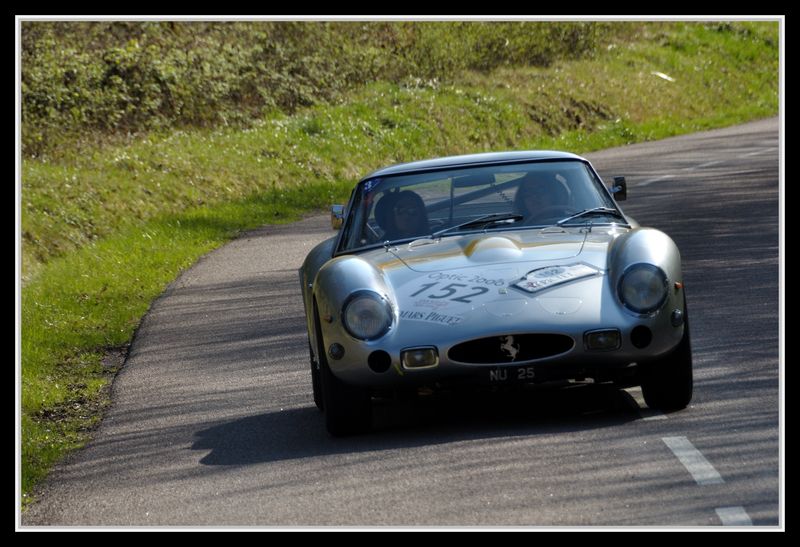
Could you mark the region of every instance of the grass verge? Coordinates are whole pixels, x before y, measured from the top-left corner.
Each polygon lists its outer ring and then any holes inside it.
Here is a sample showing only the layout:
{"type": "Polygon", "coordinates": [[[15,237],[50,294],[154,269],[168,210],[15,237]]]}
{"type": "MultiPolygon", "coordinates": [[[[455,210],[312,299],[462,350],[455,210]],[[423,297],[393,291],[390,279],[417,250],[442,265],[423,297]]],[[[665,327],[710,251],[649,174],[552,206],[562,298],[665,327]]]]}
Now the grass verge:
{"type": "MultiPolygon", "coordinates": [[[[50,263],[22,292],[22,336],[21,349],[24,360],[22,383],[22,486],[24,501],[28,501],[31,488],[63,454],[84,444],[109,402],[108,384],[122,362],[113,356],[122,353],[150,304],[179,272],[241,230],[270,222],[292,221],[309,208],[320,207],[330,199],[330,186],[319,184],[302,192],[269,192],[216,207],[200,207],[184,213],[168,216],[130,227],[50,263]]],[[[338,194],[343,194],[345,186],[341,184],[338,194]]]]}
{"type": "Polygon", "coordinates": [[[119,365],[103,361],[113,348],[124,348],[150,304],[182,270],[241,231],[268,223],[292,221],[307,211],[345,200],[354,181],[372,169],[398,162],[450,154],[507,149],[553,148],[581,152],[722,126],[778,113],[777,24],[742,25],[656,25],[654,34],[631,42],[611,43],[594,59],[558,62],[547,68],[527,68],[465,73],[457,81],[416,80],[404,85],[377,82],[354,92],[337,105],[320,105],[290,116],[275,114],[246,129],[188,130],[149,135],[121,144],[60,150],[59,156],[23,162],[21,338],[22,374],[22,504],[29,502],[34,487],[63,455],[85,443],[108,403],[108,384],[119,365]]]}

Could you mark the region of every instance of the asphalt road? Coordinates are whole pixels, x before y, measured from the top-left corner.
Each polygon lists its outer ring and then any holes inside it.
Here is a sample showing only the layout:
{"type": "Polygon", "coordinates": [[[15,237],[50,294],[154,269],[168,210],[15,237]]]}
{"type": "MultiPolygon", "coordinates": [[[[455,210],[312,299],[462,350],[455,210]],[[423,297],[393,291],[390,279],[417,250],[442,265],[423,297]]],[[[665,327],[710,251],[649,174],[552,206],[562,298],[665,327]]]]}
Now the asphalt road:
{"type": "Polygon", "coordinates": [[[411,526],[785,526],[782,517],[779,345],[779,120],[771,120],[588,155],[602,176],[627,175],[630,196],[623,208],[643,224],[659,228],[674,237],[681,251],[691,314],[695,370],[695,396],[689,409],[664,416],[646,409],[639,390],[615,390],[600,386],[578,386],[564,391],[538,390],[525,396],[425,397],[418,401],[379,405],[373,434],[344,439],[330,438],[313,403],[297,269],[313,244],[332,235],[326,216],[314,216],[294,225],[256,229],[207,256],[176,280],[154,304],[136,334],[128,359],[113,385],[113,405],[92,443],[57,468],[40,493],[40,500],[22,516],[22,525],[95,526],[411,526]]]}

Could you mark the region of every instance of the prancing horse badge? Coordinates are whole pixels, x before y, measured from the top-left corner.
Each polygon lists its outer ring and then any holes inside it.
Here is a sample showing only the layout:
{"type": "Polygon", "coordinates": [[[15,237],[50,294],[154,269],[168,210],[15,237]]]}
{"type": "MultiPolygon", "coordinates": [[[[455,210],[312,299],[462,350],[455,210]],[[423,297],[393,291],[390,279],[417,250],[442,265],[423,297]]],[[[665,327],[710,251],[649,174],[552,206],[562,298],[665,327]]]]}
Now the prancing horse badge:
{"type": "Polygon", "coordinates": [[[511,334],[507,336],[500,336],[501,345],[500,349],[507,355],[511,358],[511,361],[514,361],[520,349],[519,344],[514,344],[514,338],[511,334]]]}

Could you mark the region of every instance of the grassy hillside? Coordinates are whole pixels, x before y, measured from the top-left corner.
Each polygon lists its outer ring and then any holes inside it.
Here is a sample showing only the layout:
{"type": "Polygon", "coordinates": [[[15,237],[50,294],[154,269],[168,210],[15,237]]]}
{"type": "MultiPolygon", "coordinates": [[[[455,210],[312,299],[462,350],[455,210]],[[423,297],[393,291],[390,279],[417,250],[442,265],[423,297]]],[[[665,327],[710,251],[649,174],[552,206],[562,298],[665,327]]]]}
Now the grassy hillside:
{"type": "Polygon", "coordinates": [[[578,22],[552,23],[530,22],[485,24],[480,23],[226,22],[105,22],[32,22],[22,25],[24,147],[27,154],[53,153],[55,146],[89,131],[112,132],[136,132],[163,128],[232,125],[242,127],[274,111],[292,112],[315,103],[342,100],[347,91],[377,80],[399,83],[409,78],[448,80],[469,69],[488,71],[502,65],[548,65],[556,60],[591,55],[606,36],[623,34],[628,27],[578,22]]]}
{"type": "Polygon", "coordinates": [[[22,312],[22,477],[25,496],[63,454],[84,442],[108,402],[106,387],[117,367],[102,361],[112,348],[124,347],[153,298],[184,268],[243,229],[267,223],[289,221],[310,210],[344,199],[358,176],[390,163],[450,154],[507,149],[553,148],[578,152],[720,126],[778,113],[778,23],[730,23],[520,24],[386,23],[204,24],[130,23],[100,27],[84,23],[23,25],[22,312]]]}

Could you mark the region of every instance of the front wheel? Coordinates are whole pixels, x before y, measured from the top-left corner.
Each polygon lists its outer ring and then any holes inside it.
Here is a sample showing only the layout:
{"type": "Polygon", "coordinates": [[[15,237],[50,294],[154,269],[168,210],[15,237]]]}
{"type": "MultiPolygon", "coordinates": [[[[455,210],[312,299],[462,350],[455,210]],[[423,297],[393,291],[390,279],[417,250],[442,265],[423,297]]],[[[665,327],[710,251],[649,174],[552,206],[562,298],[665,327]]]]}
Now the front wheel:
{"type": "Polygon", "coordinates": [[[319,384],[327,431],[334,436],[343,436],[366,432],[371,428],[372,416],[372,406],[370,392],[366,389],[347,384],[338,379],[330,370],[319,325],[318,315],[314,317],[317,325],[317,340],[319,367],[319,384]]]}
{"type": "Polygon", "coordinates": [[[685,408],[692,399],[693,391],[693,367],[688,316],[688,312],[684,301],[685,322],[684,327],[684,334],[678,346],[668,355],[648,365],[645,369],[641,387],[645,402],[651,408],[665,411],[678,410],[685,408]]]}

